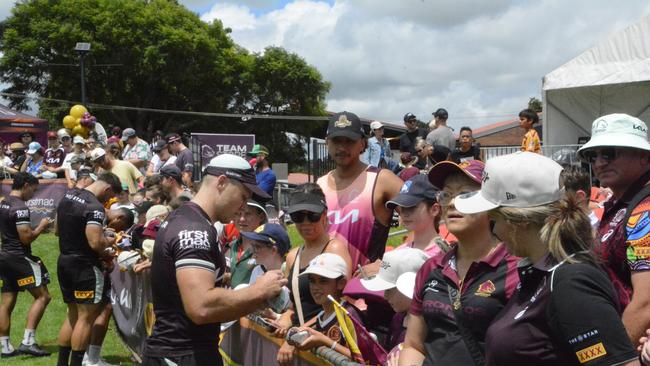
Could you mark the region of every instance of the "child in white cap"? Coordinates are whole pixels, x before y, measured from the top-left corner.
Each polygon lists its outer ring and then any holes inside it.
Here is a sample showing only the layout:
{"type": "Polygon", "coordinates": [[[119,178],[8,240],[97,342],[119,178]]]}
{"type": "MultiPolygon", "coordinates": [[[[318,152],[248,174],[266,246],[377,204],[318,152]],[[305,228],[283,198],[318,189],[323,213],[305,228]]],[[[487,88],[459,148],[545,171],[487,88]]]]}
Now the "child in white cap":
{"type": "Polygon", "coordinates": [[[338,322],[334,308],[334,304],[327,298],[330,296],[340,303],[349,312],[350,316],[362,323],[360,313],[353,305],[341,300],[342,293],[347,283],[348,268],[344,259],[338,255],[330,253],[323,253],[314,258],[310,263],[308,268],[299,276],[308,276],[310,292],[315,302],[323,308],[315,318],[307,322],[305,327],[300,327],[298,331],[308,331],[309,335],[297,348],[301,350],[308,350],[322,346],[326,346],[347,357],[352,357],[338,322]]]}

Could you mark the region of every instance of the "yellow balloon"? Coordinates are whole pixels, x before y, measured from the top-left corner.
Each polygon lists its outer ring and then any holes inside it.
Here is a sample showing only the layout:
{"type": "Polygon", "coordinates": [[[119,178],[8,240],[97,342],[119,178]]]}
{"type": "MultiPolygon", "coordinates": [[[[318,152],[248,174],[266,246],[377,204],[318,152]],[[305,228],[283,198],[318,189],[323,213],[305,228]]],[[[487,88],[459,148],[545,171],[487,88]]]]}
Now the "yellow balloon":
{"type": "Polygon", "coordinates": [[[88,134],[88,130],[84,127],[80,125],[77,125],[72,129],[72,133],[74,136],[78,135],[83,137],[86,138],[88,134]]]}
{"type": "Polygon", "coordinates": [[[73,128],[77,126],[81,126],[80,125],[81,118],[76,118],[75,122],[75,126],[74,124],[73,128]]]}
{"type": "Polygon", "coordinates": [[[70,115],[68,115],[63,118],[63,126],[66,128],[71,129],[75,127],[76,123],[76,118],[70,115]]]}
{"type": "Polygon", "coordinates": [[[75,118],[80,118],[84,115],[83,114],[87,112],[87,109],[82,105],[74,105],[70,110],[70,115],[74,117],[75,118]]]}

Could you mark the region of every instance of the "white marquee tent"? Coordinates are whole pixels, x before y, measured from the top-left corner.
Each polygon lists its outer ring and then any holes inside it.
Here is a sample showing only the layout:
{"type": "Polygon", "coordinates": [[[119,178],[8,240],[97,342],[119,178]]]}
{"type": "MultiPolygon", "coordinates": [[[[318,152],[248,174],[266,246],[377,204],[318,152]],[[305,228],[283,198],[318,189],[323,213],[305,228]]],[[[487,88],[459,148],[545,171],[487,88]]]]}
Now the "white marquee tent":
{"type": "Polygon", "coordinates": [[[565,64],[546,75],[543,80],[543,140],[545,145],[577,144],[580,137],[590,136],[591,124],[598,116],[613,113],[625,113],[636,116],[650,124],[650,15],[610,36],[565,64]]]}

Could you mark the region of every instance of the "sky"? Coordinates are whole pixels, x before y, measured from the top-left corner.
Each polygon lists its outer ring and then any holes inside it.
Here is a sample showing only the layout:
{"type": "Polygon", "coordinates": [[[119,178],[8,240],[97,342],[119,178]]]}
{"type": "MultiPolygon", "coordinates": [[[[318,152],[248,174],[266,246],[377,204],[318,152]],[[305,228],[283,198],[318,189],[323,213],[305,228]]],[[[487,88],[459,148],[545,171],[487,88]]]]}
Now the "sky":
{"type": "MultiPolygon", "coordinates": [[[[329,111],[349,110],[362,117],[401,124],[404,113],[413,113],[424,121],[430,120],[432,112],[442,107],[449,111],[449,124],[455,128],[465,125],[475,127],[515,117],[521,109],[525,108],[530,97],[541,98],[541,85],[543,76],[575,57],[602,39],[650,14],[650,3],[644,0],[629,0],[618,2],[603,0],[577,0],[571,1],[549,0],[336,0],[324,1],[302,0],[178,0],[208,23],[218,18],[230,29],[233,40],[252,52],[262,52],[267,46],[280,46],[299,55],[319,70],[332,87],[326,101],[329,111]]],[[[10,7],[7,0],[0,0],[0,20],[8,15],[10,7]]]]}

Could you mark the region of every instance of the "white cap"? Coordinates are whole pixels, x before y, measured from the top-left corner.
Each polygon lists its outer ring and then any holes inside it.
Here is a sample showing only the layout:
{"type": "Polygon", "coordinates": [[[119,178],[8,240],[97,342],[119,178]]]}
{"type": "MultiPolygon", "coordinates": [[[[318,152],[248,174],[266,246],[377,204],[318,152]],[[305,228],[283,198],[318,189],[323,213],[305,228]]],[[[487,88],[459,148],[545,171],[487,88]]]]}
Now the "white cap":
{"type": "Polygon", "coordinates": [[[398,278],[396,282],[396,286],[399,292],[410,299],[412,299],[414,290],[416,277],[417,273],[415,272],[408,272],[401,274],[398,278]]]}
{"type": "Polygon", "coordinates": [[[105,150],[101,148],[94,148],[90,153],[90,160],[93,161],[94,161],[106,155],[105,150]]]}
{"type": "Polygon", "coordinates": [[[429,257],[421,250],[413,248],[401,248],[385,253],[382,259],[379,271],[377,275],[370,279],[361,279],[361,284],[367,289],[371,291],[382,291],[396,287],[396,283],[399,276],[406,272],[418,271],[420,268],[429,257]]]}
{"type": "Polygon", "coordinates": [[[560,174],[563,168],[551,159],[532,152],[518,152],[493,158],[487,161],[482,177],[482,186],[480,191],[474,192],[457,197],[454,202],[455,208],[462,213],[468,214],[488,211],[498,207],[534,207],[557,201],[562,197],[563,191],[560,186],[560,174]]]}
{"type": "Polygon", "coordinates": [[[315,274],[326,278],[335,279],[342,276],[347,278],[347,273],[348,271],[346,262],[344,261],[342,257],[336,254],[328,253],[323,253],[311,260],[308,267],[304,272],[299,275],[301,276],[311,274],[315,274]]]}
{"type": "Polygon", "coordinates": [[[81,136],[78,135],[73,138],[73,144],[84,144],[85,142],[84,138],[81,136]]]}
{"type": "Polygon", "coordinates": [[[650,143],[648,143],[647,128],[646,124],[641,120],[626,114],[610,114],[598,118],[593,122],[591,139],[577,151],[580,156],[583,151],[590,149],[607,146],[627,147],[645,150],[650,150],[650,143]]]}
{"type": "Polygon", "coordinates": [[[147,210],[146,215],[146,222],[145,227],[152,220],[157,217],[161,215],[167,214],[169,213],[169,209],[164,205],[154,205],[147,210]]]}
{"type": "Polygon", "coordinates": [[[371,130],[375,130],[384,127],[384,126],[381,122],[377,121],[374,121],[370,123],[370,126],[371,130]]]}

